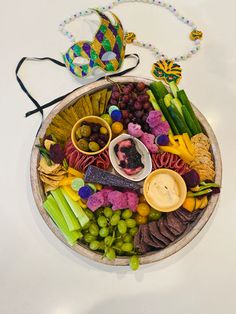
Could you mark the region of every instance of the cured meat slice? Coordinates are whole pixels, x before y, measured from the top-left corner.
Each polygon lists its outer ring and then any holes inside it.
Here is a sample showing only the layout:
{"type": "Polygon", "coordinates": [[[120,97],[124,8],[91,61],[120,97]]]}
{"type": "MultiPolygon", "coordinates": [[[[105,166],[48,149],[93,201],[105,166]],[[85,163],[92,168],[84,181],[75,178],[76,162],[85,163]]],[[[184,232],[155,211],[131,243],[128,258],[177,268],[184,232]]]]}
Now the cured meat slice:
{"type": "Polygon", "coordinates": [[[162,218],[161,217],[158,221],[158,225],[160,233],[171,241],[174,241],[176,238],[176,236],[175,236],[168,230],[164,224],[164,219],[162,218]]]}
{"type": "Polygon", "coordinates": [[[156,238],[162,242],[167,246],[171,241],[167,238],[161,234],[158,228],[157,221],[152,221],[154,222],[149,223],[149,229],[151,234],[156,238]]]}

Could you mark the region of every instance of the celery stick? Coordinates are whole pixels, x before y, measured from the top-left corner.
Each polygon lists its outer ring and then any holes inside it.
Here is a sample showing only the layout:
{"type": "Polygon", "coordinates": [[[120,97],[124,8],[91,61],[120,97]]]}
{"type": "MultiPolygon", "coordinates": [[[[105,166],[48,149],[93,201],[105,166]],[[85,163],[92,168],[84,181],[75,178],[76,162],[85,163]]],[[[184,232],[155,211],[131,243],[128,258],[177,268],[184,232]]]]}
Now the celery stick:
{"type": "Polygon", "coordinates": [[[78,219],[80,223],[80,224],[83,228],[89,221],[89,219],[83,210],[80,206],[77,201],[72,200],[67,192],[64,188],[62,188],[60,189],[65,198],[75,215],[78,219]]]}
{"type": "Polygon", "coordinates": [[[80,227],[79,223],[77,219],[67,202],[62,193],[60,189],[59,188],[50,192],[52,194],[60,209],[65,219],[67,224],[70,231],[72,231],[80,229],[80,227]]]}
{"type": "Polygon", "coordinates": [[[179,90],[178,85],[177,87],[176,83],[173,81],[169,83],[169,86],[174,97],[177,98],[177,93],[179,90]]]}
{"type": "Polygon", "coordinates": [[[69,231],[67,224],[55,200],[52,196],[53,195],[49,195],[43,205],[47,212],[53,220],[64,236],[69,244],[72,245],[79,239],[82,238],[82,233],[79,231],[69,231]]]}

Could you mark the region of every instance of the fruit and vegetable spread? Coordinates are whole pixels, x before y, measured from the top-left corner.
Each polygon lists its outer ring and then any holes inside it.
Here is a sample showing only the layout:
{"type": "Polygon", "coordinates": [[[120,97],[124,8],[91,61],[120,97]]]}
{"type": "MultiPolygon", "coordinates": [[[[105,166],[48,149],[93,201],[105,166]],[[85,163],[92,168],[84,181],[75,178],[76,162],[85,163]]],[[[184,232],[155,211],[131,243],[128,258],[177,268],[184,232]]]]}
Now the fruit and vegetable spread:
{"type": "MultiPolygon", "coordinates": [[[[136,271],[139,264],[139,256],[148,252],[162,250],[178,239],[185,232],[190,231],[191,225],[207,206],[211,195],[220,191],[219,185],[214,182],[215,174],[214,160],[209,139],[198,120],[185,91],[180,89],[172,82],[168,89],[160,82],[153,82],[148,86],[142,82],[121,84],[113,82],[108,88],[81,97],[73,104],[59,112],[52,120],[38,146],[41,157],[38,167],[39,174],[45,193],[44,208],[60,230],[69,245],[81,244],[86,245],[88,250],[94,251],[109,260],[113,260],[118,256],[126,256],[130,258],[130,267],[136,271]],[[173,170],[182,177],[187,189],[187,194],[181,206],[173,211],[164,213],[152,208],[143,194],[143,181],[132,181],[132,174],[138,175],[147,166],[136,146],[136,139],[141,141],[150,155],[153,171],[161,168],[173,170]],[[119,167],[124,171],[119,175],[111,165],[109,152],[117,158],[119,167]],[[112,140],[117,138],[117,142],[111,153],[106,147],[109,132],[112,132],[112,140]],[[110,130],[99,123],[88,121],[90,116],[103,118],[110,130]],[[75,147],[71,139],[72,128],[82,118],[75,134],[77,147],[75,147]],[[119,141],[117,137],[126,134],[126,138],[119,141]]],[[[155,179],[149,192],[157,204],[167,208],[179,197],[175,182],[167,175],[163,174],[155,179]],[[168,189],[172,197],[170,198],[163,189],[168,189]]]]}

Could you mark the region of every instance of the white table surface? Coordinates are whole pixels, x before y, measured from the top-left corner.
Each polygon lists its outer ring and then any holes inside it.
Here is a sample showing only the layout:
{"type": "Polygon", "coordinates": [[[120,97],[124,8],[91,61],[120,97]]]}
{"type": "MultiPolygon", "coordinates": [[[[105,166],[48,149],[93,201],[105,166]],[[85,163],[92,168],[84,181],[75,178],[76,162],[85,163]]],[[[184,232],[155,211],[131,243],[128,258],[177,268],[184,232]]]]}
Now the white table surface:
{"type": "MultiPolygon", "coordinates": [[[[69,48],[70,43],[57,31],[59,22],[65,17],[83,8],[110,3],[106,1],[90,1],[23,0],[19,1],[1,1],[1,55],[0,78],[1,127],[0,227],[0,314],[111,314],[124,313],[147,314],[151,313],[236,314],[236,193],[235,188],[236,168],[235,164],[236,142],[236,78],[235,1],[231,0],[223,2],[212,0],[188,0],[170,1],[186,16],[195,21],[204,34],[203,44],[200,53],[183,63],[183,78],[180,85],[187,91],[191,99],[208,119],[212,126],[220,144],[223,161],[223,186],[219,203],[211,219],[197,237],[188,245],[173,256],[160,262],[144,266],[137,272],[131,272],[127,266],[114,268],[98,264],[74,253],[60,242],[47,227],[38,212],[32,197],[29,176],[30,152],[40,120],[39,114],[26,119],[23,114],[34,107],[23,93],[16,82],[14,71],[18,60],[24,56],[49,56],[60,59],[60,53],[69,48]]],[[[169,13],[163,9],[142,4],[123,4],[113,10],[120,16],[126,29],[136,32],[139,38],[154,43],[162,50],[174,55],[184,53],[191,43],[188,39],[188,28],[180,23],[169,13]]],[[[76,82],[65,70],[47,62],[26,64],[20,74],[34,96],[43,103],[78,86],[76,82]]],[[[155,59],[148,51],[129,46],[127,51],[139,52],[141,59],[141,64],[132,74],[151,78],[150,69],[155,59]]],[[[78,39],[90,39],[86,34],[88,27],[84,21],[78,25],[78,39]]]]}

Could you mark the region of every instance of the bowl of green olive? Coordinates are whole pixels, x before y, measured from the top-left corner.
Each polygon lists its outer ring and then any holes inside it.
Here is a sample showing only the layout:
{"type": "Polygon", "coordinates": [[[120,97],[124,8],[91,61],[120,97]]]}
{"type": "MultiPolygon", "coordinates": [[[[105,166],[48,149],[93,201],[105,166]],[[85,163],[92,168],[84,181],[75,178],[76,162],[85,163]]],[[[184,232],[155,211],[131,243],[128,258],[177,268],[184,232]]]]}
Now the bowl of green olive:
{"type": "Polygon", "coordinates": [[[103,119],[97,116],[88,116],[80,119],[74,126],[71,133],[71,137],[73,144],[77,150],[84,154],[91,155],[99,154],[107,148],[111,140],[112,136],[112,132],[110,127],[108,123],[103,119]]]}

